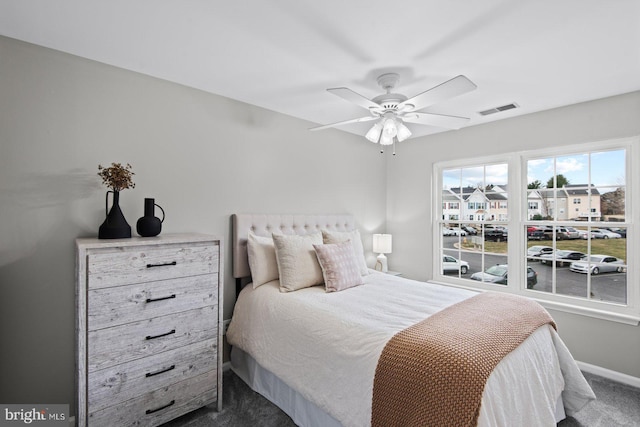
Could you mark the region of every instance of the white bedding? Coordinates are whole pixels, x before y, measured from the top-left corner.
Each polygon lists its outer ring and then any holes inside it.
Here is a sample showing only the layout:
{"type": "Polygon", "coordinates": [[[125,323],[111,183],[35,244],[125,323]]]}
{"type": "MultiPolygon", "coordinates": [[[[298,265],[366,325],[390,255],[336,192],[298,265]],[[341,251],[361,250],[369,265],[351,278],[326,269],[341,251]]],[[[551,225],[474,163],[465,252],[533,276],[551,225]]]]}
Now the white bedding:
{"type": "MultiPolygon", "coordinates": [[[[275,374],[282,381],[347,427],[370,426],[373,379],[378,359],[387,341],[397,332],[452,304],[473,296],[475,292],[430,283],[418,282],[376,272],[364,277],[365,285],[328,294],[319,286],[281,294],[277,280],[256,288],[247,285],[239,296],[227,334],[229,343],[245,351],[262,367],[275,374]]],[[[500,363],[489,378],[483,396],[479,426],[520,425],[554,426],[564,413],[556,407],[561,394],[567,414],[571,415],[595,397],[563,343],[551,327],[542,327],[500,363]]]]}

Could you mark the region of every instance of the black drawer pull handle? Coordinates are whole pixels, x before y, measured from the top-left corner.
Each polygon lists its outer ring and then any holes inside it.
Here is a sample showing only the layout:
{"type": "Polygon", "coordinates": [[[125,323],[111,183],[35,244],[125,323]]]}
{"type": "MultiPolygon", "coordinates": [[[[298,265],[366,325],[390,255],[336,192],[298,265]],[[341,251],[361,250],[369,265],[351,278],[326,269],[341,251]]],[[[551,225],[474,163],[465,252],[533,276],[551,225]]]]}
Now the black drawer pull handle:
{"type": "Polygon", "coordinates": [[[177,265],[177,262],[175,261],[171,262],[155,264],[147,264],[146,267],[149,268],[158,267],[169,266],[173,266],[177,265]]]}
{"type": "Polygon", "coordinates": [[[172,370],[175,369],[175,365],[171,365],[170,367],[153,372],[146,373],[145,377],[150,377],[158,375],[172,370]]]}
{"type": "Polygon", "coordinates": [[[170,335],[175,333],[176,331],[177,330],[173,329],[172,330],[166,333],[158,335],[152,336],[146,336],[145,340],[149,340],[158,338],[170,335]]]}
{"type": "Polygon", "coordinates": [[[156,298],[148,298],[146,299],[146,303],[156,302],[159,301],[176,298],[176,294],[172,294],[169,296],[162,297],[156,298]]]}
{"type": "Polygon", "coordinates": [[[175,400],[172,400],[172,401],[165,405],[161,407],[154,409],[150,409],[146,410],[146,414],[151,414],[160,411],[169,407],[175,404],[175,400]]]}

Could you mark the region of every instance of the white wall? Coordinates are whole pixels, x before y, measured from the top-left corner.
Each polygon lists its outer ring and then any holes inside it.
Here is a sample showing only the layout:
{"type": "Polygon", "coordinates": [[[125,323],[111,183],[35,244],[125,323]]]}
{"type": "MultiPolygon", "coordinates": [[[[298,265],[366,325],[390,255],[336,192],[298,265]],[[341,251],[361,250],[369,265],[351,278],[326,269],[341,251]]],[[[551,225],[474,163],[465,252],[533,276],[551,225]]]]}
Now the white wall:
{"type": "Polygon", "coordinates": [[[364,244],[373,265],[370,233],[383,230],[386,211],[385,159],[362,138],[333,130],[312,133],[307,130],[313,124],[196,90],[6,38],[0,37],[0,403],[74,403],[74,238],[95,235],[104,217],[105,189],[97,175],[98,164],[107,165],[114,161],[133,164],[135,188],[121,192],[121,206],[135,233],[135,222],[143,213],[143,198],[152,197],[167,211],[162,233],[196,231],[222,236],[225,244],[225,317],[230,319],[235,293],[230,261],[230,214],[235,213],[353,213],[364,236],[364,244]]]}
{"type": "MultiPolygon", "coordinates": [[[[432,168],[434,163],[445,160],[483,157],[488,155],[604,140],[640,135],[640,91],[623,95],[499,121],[407,141],[399,154],[388,162],[387,231],[393,235],[394,241],[393,253],[389,255],[389,264],[411,278],[426,280],[432,276],[432,168]]],[[[552,313],[558,324],[560,334],[577,360],[640,378],[640,328],[613,322],[553,311],[552,313]]],[[[632,197],[640,197],[640,189],[634,188],[632,197]]]]}

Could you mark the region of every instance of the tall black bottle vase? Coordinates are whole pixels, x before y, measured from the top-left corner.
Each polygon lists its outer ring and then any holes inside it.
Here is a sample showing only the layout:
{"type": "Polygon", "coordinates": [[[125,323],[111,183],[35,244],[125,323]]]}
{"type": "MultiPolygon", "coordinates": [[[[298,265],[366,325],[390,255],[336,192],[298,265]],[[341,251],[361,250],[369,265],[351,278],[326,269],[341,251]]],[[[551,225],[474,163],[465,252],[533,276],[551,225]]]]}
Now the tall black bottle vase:
{"type": "Polygon", "coordinates": [[[105,206],[106,219],[99,228],[99,238],[104,239],[131,238],[131,228],[125,218],[119,205],[119,191],[109,191],[106,193],[105,206]],[[111,209],[108,211],[108,205],[109,193],[113,193],[113,203],[111,209]]]}

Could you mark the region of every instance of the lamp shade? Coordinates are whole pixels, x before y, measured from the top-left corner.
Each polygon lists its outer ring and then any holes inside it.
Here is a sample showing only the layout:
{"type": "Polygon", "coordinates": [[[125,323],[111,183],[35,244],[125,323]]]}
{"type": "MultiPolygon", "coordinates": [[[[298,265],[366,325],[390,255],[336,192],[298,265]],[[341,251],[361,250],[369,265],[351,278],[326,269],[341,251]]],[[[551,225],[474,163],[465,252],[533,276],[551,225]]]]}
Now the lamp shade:
{"type": "Polygon", "coordinates": [[[376,122],[372,127],[367,133],[365,136],[368,140],[374,143],[376,143],[379,141],[383,127],[382,126],[379,122],[376,122]]]}
{"type": "Polygon", "coordinates": [[[373,252],[379,253],[383,254],[392,252],[392,235],[388,234],[373,234],[373,252]]]}
{"type": "Polygon", "coordinates": [[[383,132],[380,139],[380,144],[383,145],[392,145],[394,141],[394,138],[383,132]]]}
{"type": "Polygon", "coordinates": [[[397,137],[398,141],[402,142],[408,138],[412,135],[411,131],[402,123],[399,123],[398,128],[397,137]]]}
{"type": "Polygon", "coordinates": [[[393,117],[389,117],[384,120],[383,129],[384,134],[390,138],[392,138],[396,136],[398,131],[397,126],[395,121],[393,117]]]}

